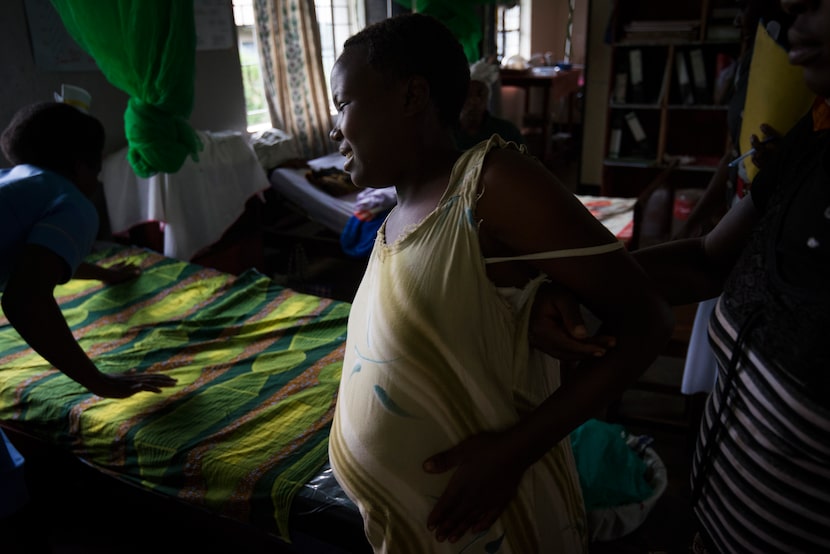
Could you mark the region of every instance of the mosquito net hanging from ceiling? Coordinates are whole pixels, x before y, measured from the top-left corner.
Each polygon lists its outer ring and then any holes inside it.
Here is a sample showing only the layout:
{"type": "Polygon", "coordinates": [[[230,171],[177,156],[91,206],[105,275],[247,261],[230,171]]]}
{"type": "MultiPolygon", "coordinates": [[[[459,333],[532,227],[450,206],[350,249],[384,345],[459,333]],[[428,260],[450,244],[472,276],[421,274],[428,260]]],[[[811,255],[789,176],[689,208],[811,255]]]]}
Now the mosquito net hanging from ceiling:
{"type": "Polygon", "coordinates": [[[124,116],[129,162],[138,176],[148,177],[158,172],[176,173],[189,155],[196,161],[202,144],[188,121],[193,106],[196,38],[193,1],[183,0],[51,0],[71,36],[93,58],[109,82],[131,96],[124,116]]]}

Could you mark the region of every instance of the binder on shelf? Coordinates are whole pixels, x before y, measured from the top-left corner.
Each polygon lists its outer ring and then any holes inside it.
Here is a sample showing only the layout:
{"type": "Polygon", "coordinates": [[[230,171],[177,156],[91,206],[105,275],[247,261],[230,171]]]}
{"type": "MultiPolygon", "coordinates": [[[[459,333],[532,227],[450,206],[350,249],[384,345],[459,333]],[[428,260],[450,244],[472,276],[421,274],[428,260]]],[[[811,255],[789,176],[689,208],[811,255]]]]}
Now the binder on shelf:
{"type": "Polygon", "coordinates": [[[629,96],[628,101],[634,103],[642,103],[646,102],[645,93],[645,88],[643,78],[642,50],[638,49],[631,49],[629,52],[629,96]]]}
{"type": "Polygon", "coordinates": [[[695,100],[691,81],[687,67],[686,58],[683,51],[678,50],[676,54],[675,67],[676,65],[680,103],[687,105],[694,104],[695,100]]]}
{"type": "Polygon", "coordinates": [[[717,105],[723,105],[728,103],[734,89],[734,81],[738,63],[733,57],[726,53],[718,52],[715,58],[715,82],[713,86],[713,103],[717,105]]]}
{"type": "Polygon", "coordinates": [[[621,104],[627,102],[628,73],[623,71],[624,72],[617,72],[615,75],[613,94],[612,98],[613,102],[621,104]]]}
{"type": "Polygon", "coordinates": [[[646,157],[650,155],[651,150],[648,138],[642,126],[636,113],[632,111],[625,114],[625,119],[628,127],[634,139],[634,147],[631,152],[637,155],[646,157]]]}
{"type": "Polygon", "coordinates": [[[620,155],[620,150],[622,139],[622,134],[623,130],[622,125],[622,121],[619,116],[615,116],[613,119],[610,131],[609,138],[608,157],[612,159],[617,159],[620,155]]]}
{"type": "Polygon", "coordinates": [[[711,98],[707,82],[706,69],[703,57],[702,49],[696,48],[689,51],[694,94],[695,100],[700,104],[711,103],[711,98]]]}

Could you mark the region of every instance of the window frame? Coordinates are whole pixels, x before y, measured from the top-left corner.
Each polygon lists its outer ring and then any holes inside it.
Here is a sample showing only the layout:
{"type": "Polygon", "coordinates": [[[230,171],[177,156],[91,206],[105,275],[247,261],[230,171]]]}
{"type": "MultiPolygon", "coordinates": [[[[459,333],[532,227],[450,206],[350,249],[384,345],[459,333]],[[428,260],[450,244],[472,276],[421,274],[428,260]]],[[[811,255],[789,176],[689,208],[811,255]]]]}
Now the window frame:
{"type": "MultiPolygon", "coordinates": [[[[254,0],[232,0],[233,13],[237,36],[237,44],[240,60],[246,104],[246,119],[248,131],[252,133],[270,127],[270,115],[268,111],[264,85],[262,78],[253,10],[254,0]],[[255,60],[244,54],[243,36],[253,36],[255,60]],[[250,111],[248,106],[259,98],[265,107],[250,111]],[[251,123],[252,119],[260,118],[264,112],[268,117],[269,123],[258,122],[251,123]],[[246,69],[254,66],[258,67],[256,72],[246,69]],[[258,76],[258,85],[252,82],[258,76]]],[[[325,81],[328,89],[332,66],[342,51],[343,42],[350,36],[356,33],[365,26],[365,0],[315,0],[314,3],[321,44],[321,60],[325,81]]],[[[330,112],[332,116],[336,115],[336,109],[329,94],[330,112]]]]}
{"type": "Polygon", "coordinates": [[[531,23],[530,16],[531,8],[529,0],[515,0],[507,2],[500,2],[495,11],[495,45],[498,62],[503,64],[510,56],[519,55],[526,59],[530,59],[530,27],[531,23]],[[516,49],[517,51],[506,52],[507,47],[516,49]]]}

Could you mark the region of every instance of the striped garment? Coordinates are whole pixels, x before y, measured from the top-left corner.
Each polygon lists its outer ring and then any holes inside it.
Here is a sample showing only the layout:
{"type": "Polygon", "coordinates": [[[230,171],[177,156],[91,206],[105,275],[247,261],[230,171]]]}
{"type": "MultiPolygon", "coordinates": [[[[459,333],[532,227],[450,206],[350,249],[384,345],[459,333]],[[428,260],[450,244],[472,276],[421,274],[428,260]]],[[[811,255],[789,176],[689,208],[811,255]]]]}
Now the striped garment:
{"type": "Polygon", "coordinates": [[[783,140],[777,157],[753,181],[751,199],[762,216],[727,281],[710,322],[709,337],[719,365],[718,383],[707,404],[693,462],[692,481],[694,508],[711,550],[729,553],[769,552],[805,553],[830,552],[830,352],[827,341],[830,317],[830,133],[816,130],[808,113],[783,140]]]}
{"type": "MultiPolygon", "coordinates": [[[[695,512],[712,545],[720,552],[769,552],[809,553],[830,551],[830,411],[805,399],[797,384],[758,355],[745,349],[729,386],[729,377],[721,372],[717,386],[706,408],[692,470],[692,489],[704,482],[695,512]],[[719,425],[714,425],[726,395],[728,400],[719,425]],[[703,455],[710,443],[716,445],[708,455],[703,455]]],[[[720,367],[727,367],[739,329],[719,302],[709,330],[720,367]]]]}
{"type": "Polygon", "coordinates": [[[425,523],[431,510],[453,473],[427,474],[422,469],[423,461],[476,433],[507,428],[549,396],[559,384],[558,364],[551,358],[528,349],[527,320],[539,278],[523,289],[497,290],[487,276],[478,243],[477,223],[472,217],[481,163],[488,150],[506,146],[498,137],[465,153],[456,164],[446,194],[435,211],[393,245],[385,245],[382,227],[350,314],[343,371],[329,447],[331,465],[341,486],[360,508],[367,536],[376,553],[442,553],[569,554],[587,551],[587,524],[578,476],[569,441],[563,440],[526,471],[517,495],[493,527],[479,535],[467,534],[455,543],[437,542],[425,523]]]}

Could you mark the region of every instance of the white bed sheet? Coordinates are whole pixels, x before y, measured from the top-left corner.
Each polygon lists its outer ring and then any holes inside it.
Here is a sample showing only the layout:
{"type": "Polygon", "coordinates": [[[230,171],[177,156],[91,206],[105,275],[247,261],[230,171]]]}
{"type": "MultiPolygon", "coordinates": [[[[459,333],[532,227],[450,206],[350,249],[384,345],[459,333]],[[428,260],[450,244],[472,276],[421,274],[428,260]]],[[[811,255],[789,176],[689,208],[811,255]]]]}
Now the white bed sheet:
{"type": "Polygon", "coordinates": [[[111,228],[114,234],[124,233],[135,225],[151,221],[161,222],[164,226],[164,255],[189,261],[201,250],[215,243],[244,212],[246,201],[269,188],[269,182],[247,137],[237,132],[217,132],[197,131],[204,146],[197,161],[187,158],[178,172],[172,174],[160,173],[148,178],[138,177],[128,162],[126,147],[108,156],[104,161],[101,173],[111,228]]]}
{"type": "MultiPolygon", "coordinates": [[[[310,219],[322,225],[336,233],[340,234],[353,213],[358,190],[339,197],[333,197],[310,183],[306,177],[307,168],[298,169],[282,168],[277,168],[270,173],[269,178],[272,188],[298,207],[310,219]]],[[[345,159],[338,151],[328,155],[308,161],[309,167],[314,170],[329,168],[335,168],[342,169],[345,159]]]]}
{"type": "MultiPolygon", "coordinates": [[[[307,168],[299,169],[279,168],[272,171],[269,177],[272,187],[298,207],[312,220],[339,234],[343,230],[354,211],[358,191],[339,197],[333,197],[310,183],[306,177],[307,168]]],[[[619,239],[625,242],[631,239],[636,198],[624,198],[578,195],[583,204],[619,239]]],[[[342,168],[345,159],[338,151],[328,155],[308,161],[310,169],[342,168]]]]}

